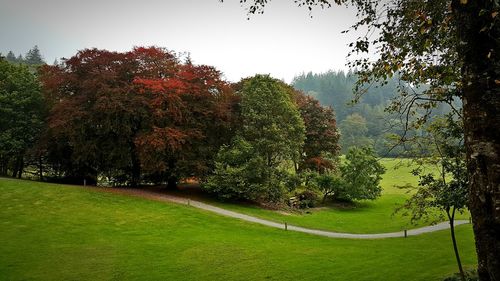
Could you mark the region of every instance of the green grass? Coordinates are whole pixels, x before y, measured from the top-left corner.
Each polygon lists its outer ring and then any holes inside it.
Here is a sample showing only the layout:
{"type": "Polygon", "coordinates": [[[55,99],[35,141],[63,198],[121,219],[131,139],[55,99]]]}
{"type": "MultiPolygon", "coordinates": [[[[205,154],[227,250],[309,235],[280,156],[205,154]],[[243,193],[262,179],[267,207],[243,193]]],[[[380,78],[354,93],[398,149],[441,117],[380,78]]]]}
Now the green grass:
{"type": "MultiPolygon", "coordinates": [[[[412,224],[409,217],[401,215],[401,213],[393,214],[396,207],[404,203],[409,196],[407,189],[397,188],[406,184],[417,185],[418,179],[410,173],[414,167],[409,160],[393,159],[382,159],[381,163],[385,166],[387,170],[383,177],[381,185],[383,189],[382,196],[376,200],[372,201],[365,201],[357,202],[353,208],[339,208],[331,207],[312,209],[307,212],[300,213],[294,212],[286,214],[279,212],[265,209],[252,205],[247,205],[226,203],[222,203],[209,198],[200,198],[209,203],[228,209],[270,220],[281,222],[286,222],[294,225],[318,229],[342,232],[359,233],[371,233],[394,232],[428,225],[429,223],[424,221],[412,224]]],[[[457,214],[457,219],[468,219],[468,213],[457,214]]],[[[432,170],[432,167],[425,168],[432,170]]]]}
{"type": "MultiPolygon", "coordinates": [[[[270,228],[212,214],[191,207],[101,192],[85,188],[0,178],[0,280],[440,280],[456,271],[456,267],[448,232],[442,231],[415,237],[378,240],[360,240],[332,239],[270,228]]],[[[469,225],[457,227],[457,235],[464,265],[472,268],[475,263],[473,236],[469,225]]]]}

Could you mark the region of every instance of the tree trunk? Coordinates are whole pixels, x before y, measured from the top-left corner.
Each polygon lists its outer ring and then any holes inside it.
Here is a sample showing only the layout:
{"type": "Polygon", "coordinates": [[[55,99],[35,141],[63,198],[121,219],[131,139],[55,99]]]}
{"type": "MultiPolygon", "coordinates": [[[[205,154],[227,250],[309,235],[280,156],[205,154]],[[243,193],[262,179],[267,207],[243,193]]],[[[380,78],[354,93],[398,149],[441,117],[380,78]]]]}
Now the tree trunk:
{"type": "Polygon", "coordinates": [[[22,175],[24,168],[24,159],[22,156],[19,161],[19,165],[18,176],[19,180],[22,176],[22,175]]]}
{"type": "Polygon", "coordinates": [[[452,6],[459,38],[463,45],[459,46],[459,56],[463,59],[462,74],[463,96],[463,114],[467,155],[467,166],[470,182],[469,208],[472,216],[478,260],[478,273],[480,281],[500,281],[500,154],[500,64],[500,24],[498,20],[499,15],[493,13],[499,9],[498,4],[491,0],[452,0],[452,6]]]}
{"type": "Polygon", "coordinates": [[[176,163],[177,162],[174,158],[170,158],[168,162],[168,169],[169,169],[167,181],[167,188],[170,189],[177,189],[177,183],[178,179],[175,173],[176,163]]]}
{"type": "Polygon", "coordinates": [[[21,160],[19,158],[15,158],[17,159],[14,161],[13,171],[12,172],[12,176],[13,178],[17,178],[19,173],[20,173],[21,165],[21,160]]]}
{"type": "Polygon", "coordinates": [[[43,181],[43,161],[42,156],[39,156],[38,162],[39,176],[39,180],[42,181],[43,181]]]}
{"type": "Polygon", "coordinates": [[[460,257],[456,240],[455,233],[454,224],[455,208],[453,208],[453,211],[451,217],[448,209],[447,213],[450,225],[450,229],[453,246],[454,251],[457,263],[462,281],[466,281],[464,272],[462,266],[460,257]]]}
{"type": "Polygon", "coordinates": [[[169,177],[167,181],[167,188],[170,189],[177,189],[177,177],[173,176],[169,176],[169,177]]]}
{"type": "Polygon", "coordinates": [[[131,157],[132,164],[131,179],[131,185],[132,187],[136,187],[138,186],[140,182],[141,170],[140,163],[135,146],[135,145],[132,146],[131,157]]]}

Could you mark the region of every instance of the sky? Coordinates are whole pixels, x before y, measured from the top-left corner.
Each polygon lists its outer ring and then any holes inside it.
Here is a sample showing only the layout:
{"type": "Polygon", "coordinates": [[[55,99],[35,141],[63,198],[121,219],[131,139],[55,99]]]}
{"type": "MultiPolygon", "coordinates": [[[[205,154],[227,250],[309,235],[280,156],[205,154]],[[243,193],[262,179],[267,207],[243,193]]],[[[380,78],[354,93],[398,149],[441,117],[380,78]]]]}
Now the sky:
{"type": "Polygon", "coordinates": [[[272,0],[267,6],[263,15],[251,15],[249,21],[245,6],[241,6],[238,0],[226,0],[222,3],[218,0],[22,0],[0,0],[0,52],[5,55],[11,49],[16,55],[25,54],[33,45],[38,45],[46,61],[51,64],[56,58],[71,57],[80,49],[95,48],[126,52],[136,46],[157,46],[181,53],[189,53],[193,63],[211,65],[221,71],[227,80],[234,82],[257,73],[270,75],[290,83],[295,75],[311,71],[316,73],[331,70],[346,70],[346,59],[349,49],[348,45],[358,34],[340,34],[355,22],[355,12],[351,9],[336,6],[329,9],[315,8],[311,13],[305,8],[297,7],[292,0],[272,0]]]}

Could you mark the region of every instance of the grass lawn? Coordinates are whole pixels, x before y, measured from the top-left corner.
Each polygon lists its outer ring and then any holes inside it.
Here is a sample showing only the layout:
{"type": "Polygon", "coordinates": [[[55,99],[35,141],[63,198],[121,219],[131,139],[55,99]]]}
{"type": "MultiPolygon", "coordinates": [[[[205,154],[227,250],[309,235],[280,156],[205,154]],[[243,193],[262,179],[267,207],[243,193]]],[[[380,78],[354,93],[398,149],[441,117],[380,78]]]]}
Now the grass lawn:
{"type": "MultiPolygon", "coordinates": [[[[108,193],[77,187],[0,178],[0,280],[440,280],[456,271],[456,267],[448,231],[443,231],[414,237],[377,240],[353,240],[328,238],[270,228],[212,214],[191,207],[108,193]]],[[[458,226],[457,235],[464,265],[474,267],[475,261],[473,237],[470,225],[458,226]]]]}
{"type": "MultiPolygon", "coordinates": [[[[409,160],[389,159],[382,159],[381,163],[385,166],[387,170],[383,177],[381,184],[383,189],[382,196],[376,200],[372,201],[363,201],[359,202],[352,208],[338,208],[332,207],[311,209],[308,212],[283,214],[284,213],[264,209],[257,206],[226,203],[222,203],[209,198],[197,198],[220,207],[279,222],[286,222],[294,225],[318,229],[342,232],[359,233],[376,233],[402,231],[405,229],[410,229],[430,224],[426,222],[420,222],[416,225],[410,223],[410,218],[394,213],[395,208],[403,203],[409,197],[407,189],[403,189],[396,187],[411,184],[416,186],[418,179],[410,173],[415,166],[411,166],[409,160]]],[[[457,214],[457,219],[469,219],[469,213],[457,214]]],[[[187,194],[177,193],[180,195],[190,196],[187,194]]]]}

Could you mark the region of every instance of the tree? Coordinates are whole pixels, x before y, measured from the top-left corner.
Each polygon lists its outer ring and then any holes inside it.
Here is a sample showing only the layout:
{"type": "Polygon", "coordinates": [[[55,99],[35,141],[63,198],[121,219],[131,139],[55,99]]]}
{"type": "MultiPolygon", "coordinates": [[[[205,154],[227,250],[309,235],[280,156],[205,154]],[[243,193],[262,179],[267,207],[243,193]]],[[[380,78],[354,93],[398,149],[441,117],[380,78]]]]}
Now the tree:
{"type": "Polygon", "coordinates": [[[373,200],[380,196],[382,189],[380,186],[381,175],[385,172],[385,168],[377,160],[372,149],[368,147],[359,148],[353,147],[346,153],[345,163],[342,164],[340,168],[341,176],[346,185],[344,194],[339,194],[338,198],[350,200],[365,200],[363,199],[373,200]]]}
{"type": "Polygon", "coordinates": [[[6,57],[6,60],[9,62],[13,63],[17,62],[17,59],[15,55],[12,51],[9,51],[6,57]]]}
{"type": "Polygon", "coordinates": [[[221,136],[230,129],[231,113],[230,109],[232,93],[224,81],[220,79],[220,73],[211,67],[182,63],[175,54],[165,49],[153,47],[147,48],[138,47],[129,52],[122,53],[93,49],[84,50],[59,65],[45,66],[42,70],[44,91],[50,106],[48,138],[53,145],[47,149],[55,166],[63,167],[65,176],[81,183],[83,178],[95,182],[98,175],[106,176],[112,183],[136,185],[144,178],[152,182],[176,184],[178,177],[205,175],[211,168],[210,164],[219,147],[227,138],[221,136]]]}
{"type": "Polygon", "coordinates": [[[314,183],[323,194],[323,201],[324,203],[329,196],[333,196],[337,199],[341,199],[348,198],[346,187],[347,185],[341,176],[336,173],[332,171],[327,171],[326,173],[320,174],[315,175],[314,179],[314,183]]]}
{"type": "MultiPolygon", "coordinates": [[[[353,26],[353,30],[368,29],[365,35],[352,43],[353,53],[366,53],[371,49],[378,51],[378,58],[374,61],[362,56],[353,63],[358,69],[360,89],[374,81],[384,81],[396,72],[411,85],[426,84],[432,86],[423,92],[413,91],[413,86],[401,90],[399,97],[391,108],[408,116],[415,112],[415,107],[422,108],[429,112],[438,104],[444,102],[453,106],[452,102],[456,97],[462,100],[467,169],[470,180],[469,185],[469,205],[472,217],[477,250],[479,279],[483,281],[500,280],[500,214],[500,193],[497,186],[500,181],[500,122],[499,118],[500,102],[499,55],[500,45],[500,23],[499,18],[500,8],[497,1],[487,0],[470,1],[466,0],[398,0],[384,1],[334,0],[336,4],[351,4],[357,8],[359,21],[353,26]]],[[[310,8],[319,5],[323,7],[332,6],[328,0],[303,0],[297,2],[310,8]]],[[[253,0],[249,9],[250,13],[261,13],[267,1],[253,0]]],[[[424,114],[413,123],[417,125],[425,123],[428,114],[424,114]]],[[[405,140],[404,133],[401,139],[405,140]]]]}
{"type": "Polygon", "coordinates": [[[317,100],[311,97],[298,92],[295,99],[305,126],[305,138],[304,145],[300,154],[302,157],[301,162],[297,170],[314,169],[319,172],[326,169],[332,169],[335,165],[332,160],[338,156],[340,149],[338,142],[340,135],[337,129],[334,111],[331,107],[322,107],[317,100]]]}
{"type": "Polygon", "coordinates": [[[287,87],[280,81],[272,78],[266,75],[257,75],[247,80],[246,80],[241,91],[237,94],[241,95],[241,108],[242,122],[243,126],[241,130],[240,135],[254,147],[255,149],[266,161],[267,166],[272,167],[277,167],[287,161],[298,161],[300,156],[299,153],[304,143],[305,133],[304,122],[301,117],[298,109],[292,100],[292,95],[287,87]]]}
{"type": "Polygon", "coordinates": [[[138,136],[135,142],[138,147],[141,162],[146,172],[151,173],[155,181],[163,182],[167,181],[169,188],[175,188],[178,180],[183,177],[197,177],[202,179],[207,176],[213,168],[213,160],[220,146],[227,143],[232,137],[232,126],[233,118],[231,109],[235,101],[233,93],[229,86],[221,77],[221,73],[212,67],[202,65],[196,66],[188,60],[183,64],[176,57],[162,49],[141,49],[135,50],[147,58],[144,63],[151,75],[141,74],[135,78],[134,82],[139,88],[139,92],[146,97],[150,109],[152,113],[150,127],[138,136]]]}
{"type": "Polygon", "coordinates": [[[26,66],[11,64],[0,58],[0,174],[6,175],[9,169],[12,173],[13,177],[21,177],[25,166],[25,159],[27,151],[35,144],[38,138],[44,122],[44,106],[39,83],[34,74],[32,74],[26,66]]]}
{"type": "Polygon", "coordinates": [[[40,51],[37,45],[34,46],[34,47],[27,52],[25,58],[23,62],[29,65],[36,66],[45,64],[40,51]]]}
{"type": "Polygon", "coordinates": [[[255,150],[250,143],[237,136],[233,141],[231,146],[223,146],[217,154],[215,162],[215,169],[212,175],[209,176],[203,187],[210,192],[216,193],[221,198],[228,199],[267,200],[271,195],[269,193],[271,185],[277,184],[270,179],[271,174],[270,168],[266,165],[266,161],[255,150]]]}
{"type": "Polygon", "coordinates": [[[362,200],[373,200],[379,197],[382,189],[380,186],[381,175],[385,172],[385,169],[377,160],[372,149],[367,147],[360,148],[352,147],[347,153],[345,161],[341,161],[339,170],[325,170],[323,173],[313,172],[306,173],[306,177],[311,179],[311,183],[323,193],[323,203],[329,197],[339,200],[347,201],[362,200]]]}
{"type": "Polygon", "coordinates": [[[350,147],[373,146],[373,141],[367,137],[368,128],[366,119],[360,115],[356,113],[353,114],[348,115],[346,119],[342,121],[340,125],[341,137],[341,145],[346,153],[350,147]]]}
{"type": "Polygon", "coordinates": [[[286,179],[286,170],[293,163],[298,161],[304,140],[305,128],[299,112],[292,99],[292,94],[289,87],[282,82],[265,75],[258,75],[245,79],[234,86],[241,99],[241,122],[242,126],[236,133],[236,137],[232,142],[230,146],[224,147],[218,153],[214,172],[203,186],[208,190],[216,193],[225,198],[242,198],[270,202],[275,202],[281,200],[284,193],[284,183],[286,179]]]}
{"type": "Polygon", "coordinates": [[[444,212],[450,225],[450,232],[457,263],[462,281],[466,280],[462,266],[455,236],[454,222],[455,214],[467,208],[468,180],[465,162],[465,150],[463,144],[463,127],[451,114],[444,118],[439,118],[433,121],[431,125],[426,130],[428,134],[423,139],[424,145],[434,148],[432,156],[425,159],[424,163],[435,165],[439,167],[438,174],[425,172],[420,168],[413,171],[414,175],[420,176],[419,187],[416,191],[398,211],[403,210],[410,213],[412,222],[428,218],[433,215],[435,210],[440,211],[439,221],[443,219],[442,213],[444,212]]]}
{"type": "Polygon", "coordinates": [[[147,114],[146,102],[143,97],[137,94],[132,82],[137,71],[136,62],[129,59],[129,54],[112,52],[94,49],[88,49],[79,52],[59,65],[51,66],[47,65],[42,68],[41,74],[46,98],[50,107],[50,114],[48,120],[48,142],[53,144],[47,148],[52,164],[61,167],[67,179],[76,183],[82,183],[85,178],[89,184],[96,182],[98,174],[108,177],[112,182],[136,185],[139,180],[140,169],[137,150],[134,141],[145,121],[147,114]]]}

